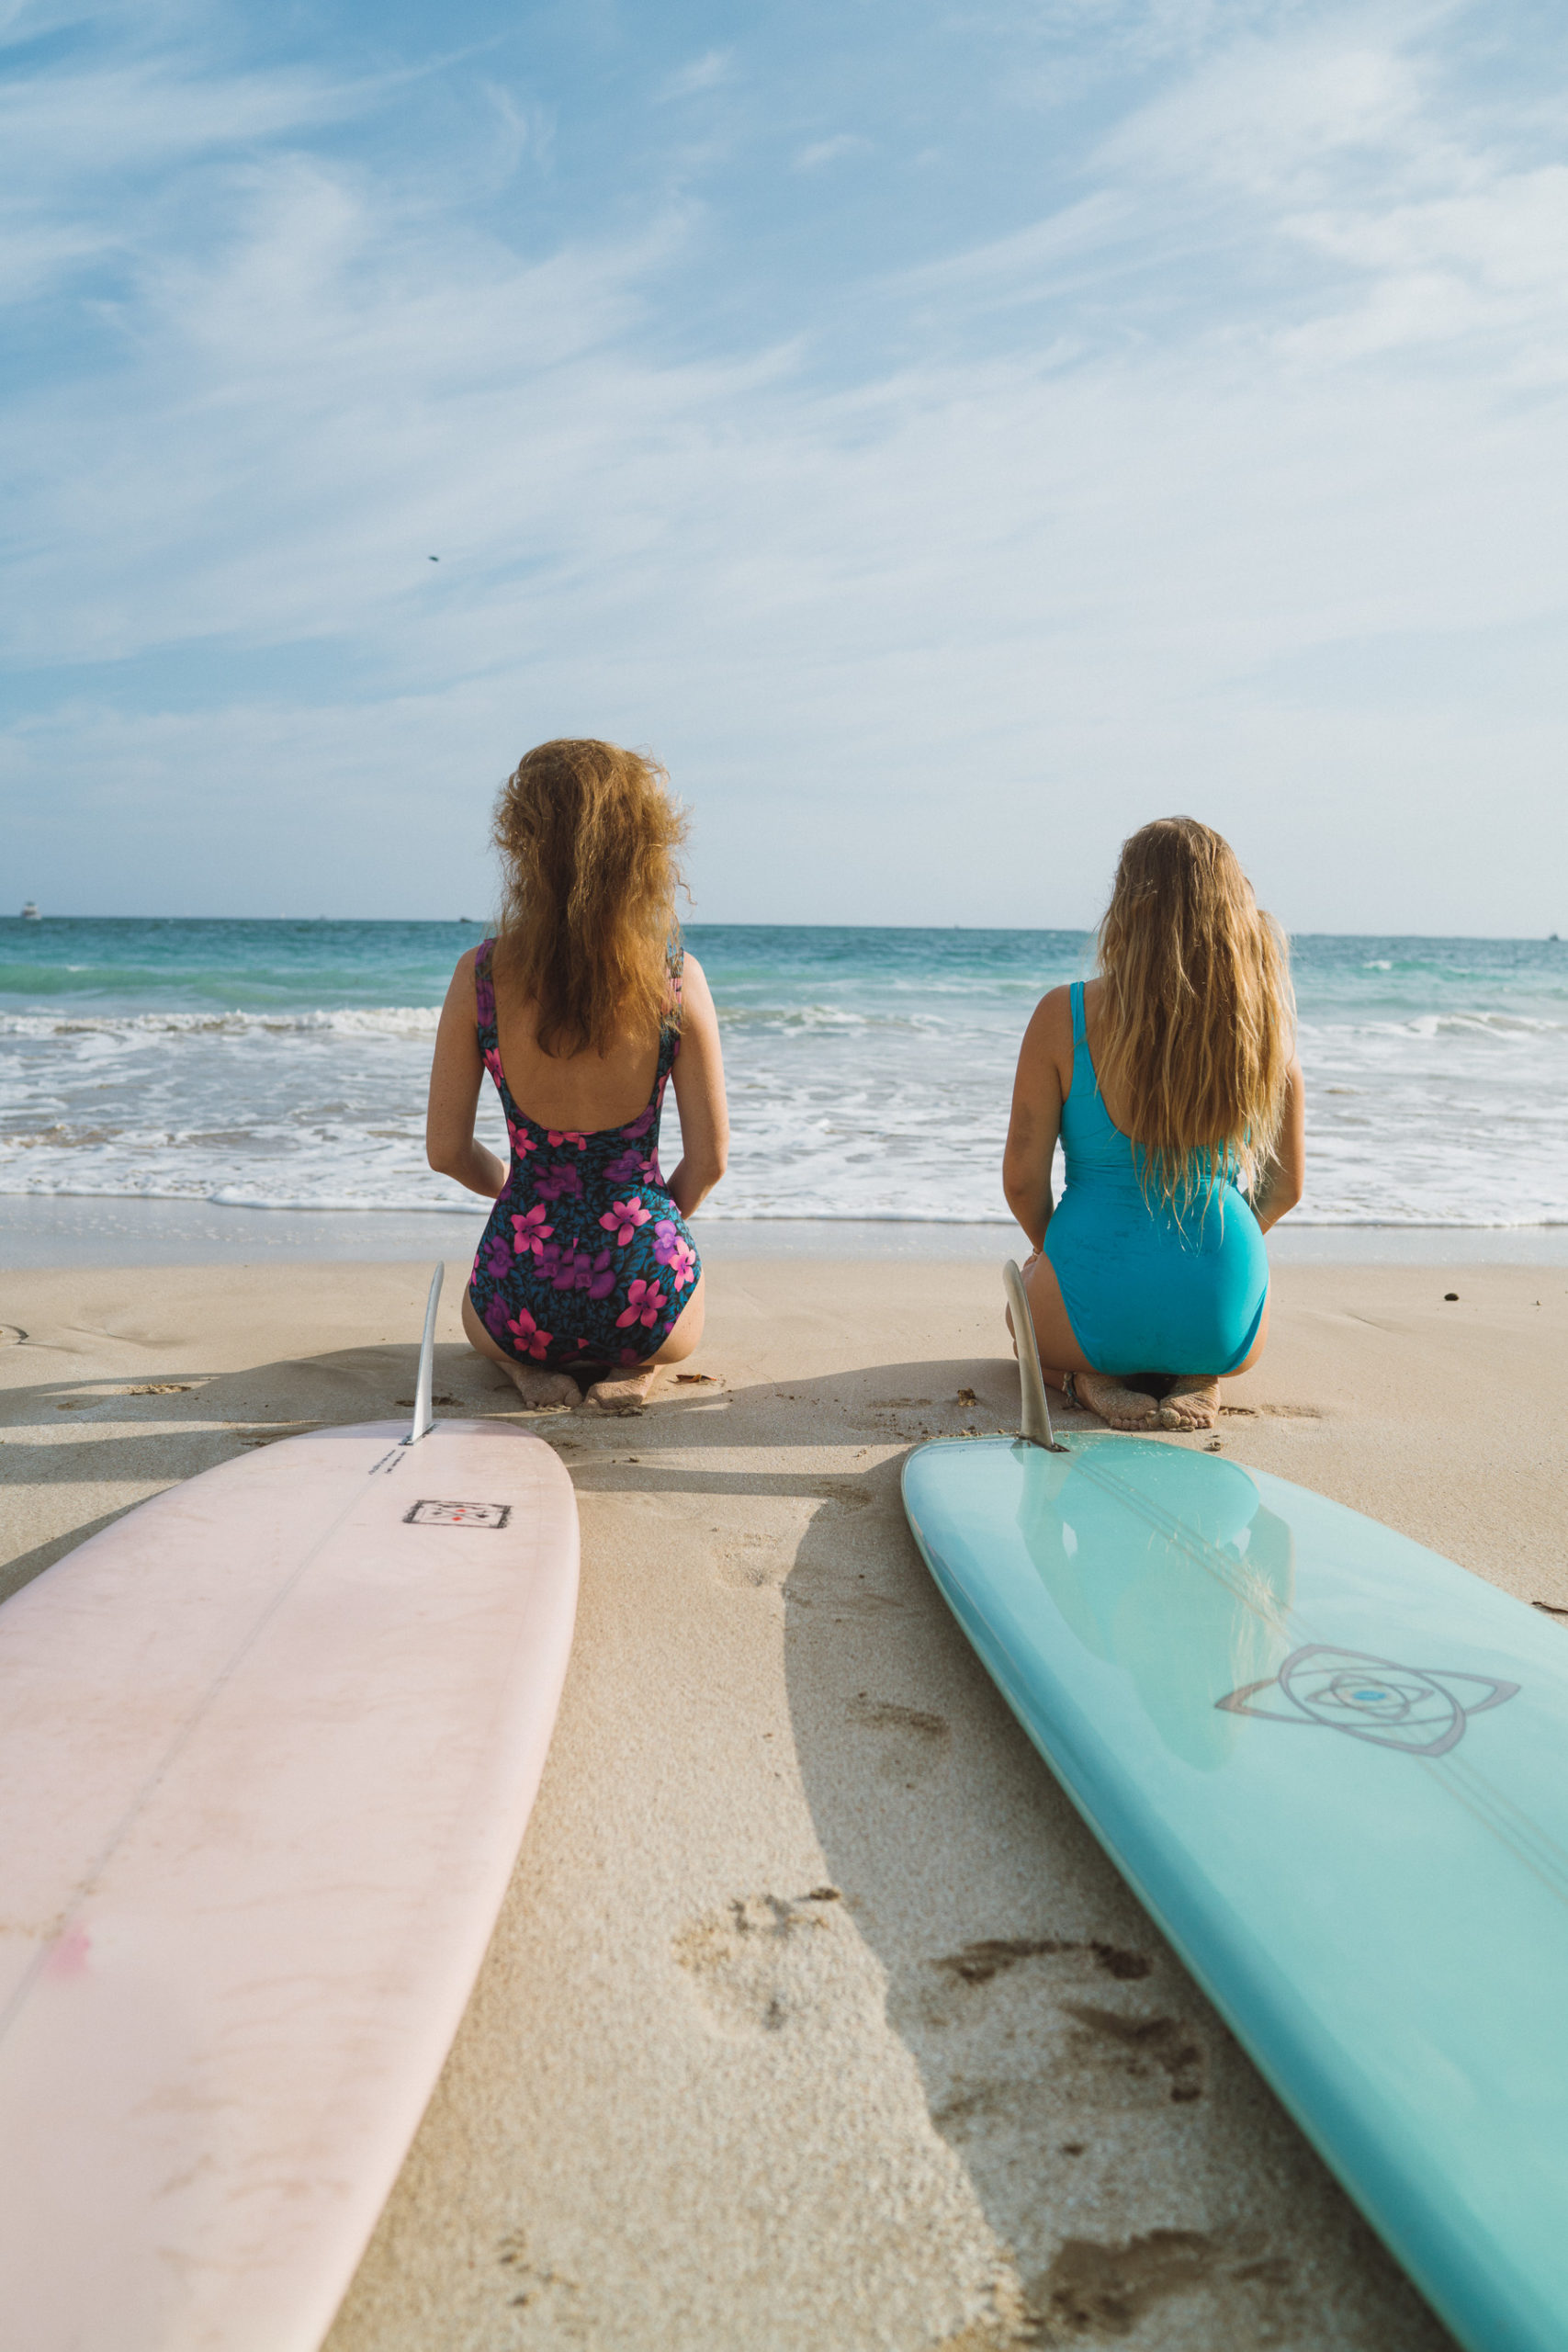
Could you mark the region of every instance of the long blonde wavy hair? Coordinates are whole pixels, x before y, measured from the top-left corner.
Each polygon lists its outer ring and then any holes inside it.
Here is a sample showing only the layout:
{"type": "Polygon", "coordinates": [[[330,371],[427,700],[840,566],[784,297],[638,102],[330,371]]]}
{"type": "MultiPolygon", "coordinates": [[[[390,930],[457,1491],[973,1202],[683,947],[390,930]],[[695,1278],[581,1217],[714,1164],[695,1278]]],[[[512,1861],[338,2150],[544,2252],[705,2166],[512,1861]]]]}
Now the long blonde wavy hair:
{"type": "Polygon", "coordinates": [[[675,855],[687,832],[687,819],[670,796],[665,770],[650,758],[594,739],[563,739],[538,745],[523,758],[497,797],[492,837],[502,862],[505,895],[493,953],[495,968],[536,1007],[536,1035],[542,1051],[560,1058],[591,1048],[603,1057],[619,1037],[651,1040],[671,1017],[668,952],[680,937],[675,901],[682,884],[675,855]]]}
{"type": "Polygon", "coordinates": [[[1173,817],[1149,823],[1126,841],[1098,942],[1102,990],[1096,1057],[1100,1080],[1124,1109],[1126,1130],[1138,1147],[1143,1188],[1180,1215],[1198,1194],[1207,1203],[1216,1181],[1229,1173],[1249,1193],[1258,1189],[1279,1139],[1294,1045],[1294,1005],[1285,939],[1272,918],[1259,909],[1236,857],[1220,833],[1189,817],[1173,817]]]}

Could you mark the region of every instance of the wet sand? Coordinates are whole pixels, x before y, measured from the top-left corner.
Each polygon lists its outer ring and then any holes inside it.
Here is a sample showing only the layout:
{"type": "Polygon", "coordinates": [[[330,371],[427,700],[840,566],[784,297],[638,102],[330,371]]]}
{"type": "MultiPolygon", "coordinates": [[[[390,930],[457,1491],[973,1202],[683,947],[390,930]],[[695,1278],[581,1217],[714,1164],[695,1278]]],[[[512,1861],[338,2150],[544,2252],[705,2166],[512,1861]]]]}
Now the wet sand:
{"type": "MultiPolygon", "coordinates": [[[[613,2352],[984,2351],[1056,2340],[1181,2352],[1286,2345],[1295,2352],[1433,2352],[1449,2340],[1360,2222],[1058,1794],[939,1601],[907,1533],[897,1490],[901,1454],[925,1433],[1013,1425],[1016,1390],[990,1265],[771,1259],[716,1266],[702,1385],[664,1385],[641,1417],[523,1416],[561,1450],[581,1495],[585,1562],[577,1645],[545,1783],[494,1940],[442,2081],[331,2337],[332,2352],[491,2352],[585,2346],[613,2352]]],[[[300,1426],[381,1416],[410,1396],[425,1276],[418,1265],[270,1264],[8,1274],[0,1320],[28,1336],[0,1350],[6,1592],[164,1484],[300,1426]]],[[[1364,1509],[1521,1596],[1568,1614],[1560,1419],[1568,1361],[1568,1269],[1283,1266],[1265,1363],[1229,1390],[1224,1451],[1364,1509]]],[[[457,1340],[457,1268],[449,1270],[435,1387],[453,1410],[507,1413],[512,1392],[457,1340]]]]}

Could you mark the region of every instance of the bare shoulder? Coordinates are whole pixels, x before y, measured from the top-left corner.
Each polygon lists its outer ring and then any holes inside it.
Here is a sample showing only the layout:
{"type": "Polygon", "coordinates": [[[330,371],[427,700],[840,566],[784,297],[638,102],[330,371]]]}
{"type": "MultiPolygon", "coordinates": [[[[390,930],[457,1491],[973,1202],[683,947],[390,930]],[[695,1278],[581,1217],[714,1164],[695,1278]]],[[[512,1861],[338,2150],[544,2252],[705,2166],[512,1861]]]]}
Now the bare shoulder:
{"type": "Polygon", "coordinates": [[[446,995],[446,1005],[457,1010],[477,1003],[477,986],[475,977],[476,960],[479,950],[476,947],[468,951],[457,960],[446,995]]]}
{"type": "Polygon", "coordinates": [[[684,951],[681,968],[682,1001],[688,1011],[711,1013],[713,1010],[713,1000],[705,971],[698,958],[689,951],[684,951]]]}
{"type": "Polygon", "coordinates": [[[1038,1002],[1025,1032],[1019,1056],[1017,1082],[1023,1094],[1044,1102],[1057,1102],[1070,1086],[1073,1046],[1070,987],[1063,986],[1049,990],[1038,1002]]]}
{"type": "Polygon", "coordinates": [[[1054,1060],[1060,1061],[1065,1040],[1067,1060],[1071,1058],[1072,1028],[1071,990],[1067,984],[1050,989],[1039,1001],[1026,1031],[1025,1047],[1037,1054],[1043,1053],[1054,1060]]]}

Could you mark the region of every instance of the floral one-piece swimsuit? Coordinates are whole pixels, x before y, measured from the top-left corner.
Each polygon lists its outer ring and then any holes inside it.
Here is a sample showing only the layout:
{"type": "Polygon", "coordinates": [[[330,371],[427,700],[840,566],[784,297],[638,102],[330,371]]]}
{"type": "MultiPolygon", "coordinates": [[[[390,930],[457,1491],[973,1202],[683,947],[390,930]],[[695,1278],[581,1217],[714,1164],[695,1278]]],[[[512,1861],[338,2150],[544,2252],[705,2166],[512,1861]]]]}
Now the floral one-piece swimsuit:
{"type": "Polygon", "coordinates": [[[486,1226],[469,1283],[475,1311],[502,1348],[521,1362],[587,1371],[641,1363],[659,1351],[688,1300],[702,1270],[690,1231],[664,1184],[657,1148],[664,1092],[680,1046],[681,955],[670,958],[673,1014],[661,1027],[653,1091],[647,1107],[625,1126],[589,1133],[547,1129],[521,1113],[509,1091],[501,1059],[491,961],[493,938],[477,951],[474,968],[479,1046],[505,1113],[511,1148],[510,1176],[486,1226]]]}

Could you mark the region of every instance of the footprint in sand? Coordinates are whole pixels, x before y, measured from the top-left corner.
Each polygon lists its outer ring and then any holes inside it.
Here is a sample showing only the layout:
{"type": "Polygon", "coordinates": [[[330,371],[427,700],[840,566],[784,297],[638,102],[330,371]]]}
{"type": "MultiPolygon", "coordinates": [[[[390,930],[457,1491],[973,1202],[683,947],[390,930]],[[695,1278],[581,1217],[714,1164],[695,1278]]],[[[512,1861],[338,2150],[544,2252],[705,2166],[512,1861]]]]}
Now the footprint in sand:
{"type": "Polygon", "coordinates": [[[721,1582],[752,1590],[781,1587],[794,1565],[795,1547],[794,1540],[744,1533],[728,1536],[718,1556],[717,1573],[721,1582]]]}
{"type": "Polygon", "coordinates": [[[1117,1981],[1138,1981],[1151,1974],[1154,1963],[1147,1954],[1097,1939],[1033,1937],[1030,1938],[984,1939],[965,1945],[958,1952],[942,1957],[931,1964],[967,1984],[984,1984],[1027,1960],[1080,1953],[1091,1957],[1097,1965],[1117,1981]]]}
{"type": "Polygon", "coordinates": [[[501,2241],[494,2256],[505,2303],[511,2311],[528,2311],[536,2320],[547,2319],[557,2337],[570,2343],[586,2342],[585,2322],[580,2307],[581,2290],[577,2282],[551,2264],[533,2258],[525,2232],[513,2231],[501,2241]]]}
{"type": "Polygon", "coordinates": [[[939,2036],[939,2068],[952,2086],[935,2101],[943,2128],[964,2130],[982,2116],[1016,2113],[1026,2087],[1017,2054],[1027,2048],[1036,2063],[1030,2069],[1053,2112],[1100,2113],[1168,2106],[1189,2107],[1202,2099],[1208,2085],[1208,2057],[1199,2027],[1132,1989],[1152,1977],[1156,1963],[1148,1954],[1101,1939],[1037,1937],[978,1940],[928,1963],[916,2000],[919,2027],[939,2036]]]}
{"type": "Polygon", "coordinates": [[[946,1718],[937,1713],[883,1699],[863,1690],[850,1701],[846,1711],[849,1723],[880,1736],[880,1750],[875,1766],[879,1778],[910,1788],[935,1772],[946,1762],[952,1747],[952,1728],[946,1718]]]}
{"type": "Polygon", "coordinates": [[[672,1949],[712,2024],[728,2035],[773,2034],[800,2028],[848,2005],[879,2012],[876,1978],[836,1890],[824,1885],[801,1897],[784,1898],[768,1893],[733,1899],[724,1909],[700,1917],[676,1935],[672,1949]]]}
{"type": "Polygon", "coordinates": [[[1208,2341],[1237,2345],[1282,2342],[1297,2313],[1290,2259],[1271,2252],[1262,2232],[1244,2227],[1213,2232],[1160,2228],[1117,2243],[1074,2237],[1066,2240],[1046,2271],[1028,2283],[1027,2298],[1035,2324],[1048,2343],[1116,2340],[1130,2335],[1147,2313],[1173,2298],[1201,2301],[1208,2341]]]}

